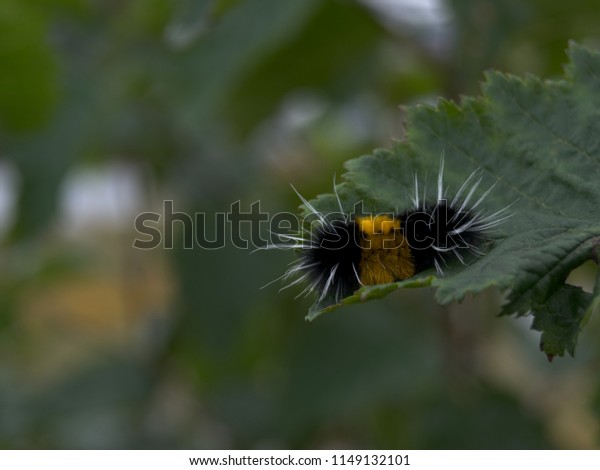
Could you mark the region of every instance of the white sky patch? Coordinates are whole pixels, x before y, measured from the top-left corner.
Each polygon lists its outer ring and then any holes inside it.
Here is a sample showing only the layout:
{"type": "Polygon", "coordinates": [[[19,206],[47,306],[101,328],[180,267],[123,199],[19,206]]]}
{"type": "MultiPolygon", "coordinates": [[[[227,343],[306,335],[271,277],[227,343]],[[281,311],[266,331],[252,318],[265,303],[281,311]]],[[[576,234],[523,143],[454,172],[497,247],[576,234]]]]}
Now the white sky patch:
{"type": "Polygon", "coordinates": [[[405,31],[408,26],[415,33],[431,48],[436,52],[443,53],[451,46],[453,14],[444,0],[360,0],[366,5],[373,9],[380,17],[381,21],[391,30],[403,28],[405,31]]]}
{"type": "Polygon", "coordinates": [[[451,14],[443,0],[361,0],[366,4],[379,11],[395,21],[412,23],[427,26],[433,26],[445,24],[451,19],[451,14]]]}
{"type": "Polygon", "coordinates": [[[116,230],[133,226],[133,221],[142,206],[144,196],[141,176],[133,166],[119,163],[111,163],[101,166],[80,168],[72,171],[63,182],[59,203],[59,218],[61,226],[68,235],[77,234],[83,231],[92,230],[116,230]]]}

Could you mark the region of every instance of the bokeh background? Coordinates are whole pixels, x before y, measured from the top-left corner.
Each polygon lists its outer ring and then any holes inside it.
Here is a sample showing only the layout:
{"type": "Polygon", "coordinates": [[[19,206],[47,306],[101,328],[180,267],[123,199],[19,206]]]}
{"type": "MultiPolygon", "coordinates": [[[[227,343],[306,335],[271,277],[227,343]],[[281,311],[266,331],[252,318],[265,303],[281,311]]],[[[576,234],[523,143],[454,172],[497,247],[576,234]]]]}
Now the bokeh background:
{"type": "MultiPolygon", "coordinates": [[[[477,94],[487,68],[551,78],[561,74],[569,38],[599,48],[600,6],[596,0],[135,0],[1,0],[0,17],[0,448],[594,448],[600,445],[600,323],[593,317],[582,335],[576,358],[557,358],[550,364],[538,349],[539,334],[529,330],[531,319],[497,318],[500,295],[492,291],[443,308],[436,305],[429,289],[397,292],[379,301],[348,307],[309,323],[303,321],[311,299],[292,300],[299,291],[260,287],[279,276],[294,256],[288,252],[257,252],[237,249],[185,250],[180,226],[174,249],[134,250],[134,216],[145,211],[162,212],[162,200],[174,200],[174,210],[211,215],[239,200],[244,211],[259,199],[264,211],[295,211],[299,202],[288,183],[309,197],[332,190],[332,174],[341,174],[343,161],[391,144],[404,135],[402,104],[434,103],[438,96],[458,100],[462,94],[477,94]]],[[[594,267],[583,267],[572,280],[585,286],[594,267]]]]}

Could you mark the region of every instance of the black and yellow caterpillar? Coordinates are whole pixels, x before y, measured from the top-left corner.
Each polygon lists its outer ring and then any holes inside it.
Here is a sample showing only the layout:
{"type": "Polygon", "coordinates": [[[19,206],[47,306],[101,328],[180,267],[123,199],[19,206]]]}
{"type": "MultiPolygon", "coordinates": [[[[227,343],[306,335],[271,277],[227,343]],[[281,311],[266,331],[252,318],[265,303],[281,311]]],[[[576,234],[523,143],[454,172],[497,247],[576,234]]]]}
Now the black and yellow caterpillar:
{"type": "MultiPolygon", "coordinates": [[[[360,215],[352,217],[342,213],[333,218],[319,212],[304,198],[298,194],[306,207],[316,218],[316,224],[312,224],[312,230],[295,236],[279,235],[288,243],[273,246],[299,249],[299,257],[284,274],[282,279],[295,278],[285,288],[305,282],[306,287],[299,295],[317,292],[320,301],[328,297],[336,303],[362,286],[388,283],[409,278],[427,269],[435,268],[439,276],[444,274],[444,269],[453,257],[463,265],[467,256],[482,256],[481,245],[487,240],[489,231],[510,217],[507,207],[486,216],[479,207],[492,189],[494,184],[472,204],[473,196],[482,179],[480,170],[475,170],[458,190],[450,202],[445,198],[443,184],[443,158],[438,177],[437,199],[433,202],[426,201],[426,195],[420,198],[418,180],[416,176],[412,208],[401,214],[360,215]]],[[[333,186],[341,209],[341,203],[333,186]]]]}

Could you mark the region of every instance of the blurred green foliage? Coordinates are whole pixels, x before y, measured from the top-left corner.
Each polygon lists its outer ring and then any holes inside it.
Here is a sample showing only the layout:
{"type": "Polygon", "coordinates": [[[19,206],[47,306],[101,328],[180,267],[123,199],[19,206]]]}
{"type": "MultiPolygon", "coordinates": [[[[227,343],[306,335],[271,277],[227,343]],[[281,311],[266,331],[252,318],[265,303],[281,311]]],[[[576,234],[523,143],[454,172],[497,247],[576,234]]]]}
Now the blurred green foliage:
{"type": "Polygon", "coordinates": [[[600,440],[598,414],[598,323],[591,319],[575,360],[548,364],[532,349],[538,338],[528,330],[530,324],[495,319],[500,299],[492,292],[443,309],[435,305],[430,291],[396,293],[381,301],[352,307],[310,325],[302,320],[310,300],[293,301],[294,294],[260,286],[277,277],[291,258],[288,253],[250,253],[230,247],[222,250],[133,250],[133,213],[120,227],[104,223],[72,236],[65,221],[65,185],[83,168],[102,168],[116,164],[136,169],[143,197],[139,211],[157,211],[163,199],[174,199],[176,210],[212,214],[241,199],[243,209],[259,198],[265,211],[293,210],[299,203],[288,185],[291,181],[306,196],[330,190],[332,177],[344,161],[403,137],[401,105],[476,93],[485,68],[550,76],[559,73],[568,39],[598,47],[597,25],[600,9],[595,1],[454,0],[439,4],[433,16],[397,1],[395,15],[371,6],[375,3],[346,0],[151,0],[102,1],[90,0],[4,0],[0,6],[0,159],[15,176],[15,205],[2,239],[0,283],[0,448],[504,448],[597,447],[600,440]]]}

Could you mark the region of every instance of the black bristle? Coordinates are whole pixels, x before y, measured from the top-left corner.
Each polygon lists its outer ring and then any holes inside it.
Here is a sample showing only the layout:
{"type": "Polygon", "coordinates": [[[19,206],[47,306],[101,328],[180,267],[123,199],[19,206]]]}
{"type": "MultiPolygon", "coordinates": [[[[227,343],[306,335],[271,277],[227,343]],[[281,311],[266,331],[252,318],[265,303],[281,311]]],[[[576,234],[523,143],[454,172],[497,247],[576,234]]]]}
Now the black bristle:
{"type": "Polygon", "coordinates": [[[313,248],[301,251],[301,257],[304,265],[309,266],[309,283],[317,283],[316,290],[322,292],[333,269],[335,269],[335,285],[332,289],[338,299],[352,294],[360,286],[357,278],[356,271],[359,267],[361,253],[361,249],[358,243],[357,225],[354,221],[336,220],[315,227],[311,237],[313,248]]]}
{"type": "Polygon", "coordinates": [[[477,245],[478,237],[476,231],[467,229],[457,234],[452,232],[470,224],[476,217],[468,210],[459,211],[448,205],[445,200],[441,200],[435,205],[426,205],[422,211],[407,211],[401,218],[402,225],[413,256],[417,272],[434,267],[434,261],[440,258],[440,253],[459,252],[466,252],[477,245]]]}

